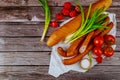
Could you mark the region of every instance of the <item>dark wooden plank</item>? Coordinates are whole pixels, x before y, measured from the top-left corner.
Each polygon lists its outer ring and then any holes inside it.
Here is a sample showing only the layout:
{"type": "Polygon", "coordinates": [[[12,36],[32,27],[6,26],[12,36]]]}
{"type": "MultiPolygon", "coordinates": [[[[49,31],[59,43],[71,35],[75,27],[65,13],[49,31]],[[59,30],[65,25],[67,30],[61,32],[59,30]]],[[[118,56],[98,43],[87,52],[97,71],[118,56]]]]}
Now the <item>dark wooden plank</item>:
{"type": "MultiPolygon", "coordinates": [[[[99,74],[90,74],[84,75],[82,74],[78,75],[78,74],[64,75],[58,78],[55,78],[49,75],[37,74],[20,74],[8,75],[9,76],[11,77],[7,77],[7,80],[8,79],[15,80],[119,80],[120,78],[120,76],[119,78],[120,74],[112,73],[114,74],[97,73],[99,74]]],[[[5,77],[1,79],[6,79],[5,77]]],[[[6,76],[8,76],[7,75],[3,75],[6,76]]]]}
{"type": "MultiPolygon", "coordinates": [[[[46,42],[42,42],[38,41],[41,39],[39,38],[33,38],[35,37],[31,38],[21,38],[17,37],[19,38],[1,38],[0,41],[0,51],[51,51],[51,48],[46,46],[46,42]]],[[[120,39],[118,36],[116,40],[117,48],[116,46],[116,51],[120,51],[119,48],[120,50],[120,42],[119,44],[120,39]]],[[[47,38],[46,39],[47,41],[47,38]]]]}
{"type": "MultiPolygon", "coordinates": [[[[0,36],[5,36],[3,37],[7,36],[12,37],[17,37],[15,36],[19,37],[22,36],[23,37],[28,36],[26,37],[31,36],[42,36],[43,31],[44,23],[40,23],[36,24],[0,24],[0,36]]],[[[48,32],[46,36],[48,36],[52,33],[51,32],[55,30],[55,28],[49,27],[49,28],[48,32]]]]}
{"type": "Polygon", "coordinates": [[[0,41],[0,51],[48,51],[52,50],[48,47],[47,47],[45,42],[40,42],[40,38],[1,38],[0,41]]]}
{"type": "MultiPolygon", "coordinates": [[[[27,8],[29,9],[29,14],[28,14],[31,21],[35,16],[38,18],[38,21],[44,21],[44,13],[41,7],[31,7],[27,8]],[[34,13],[33,14],[33,12],[34,12],[34,13]]],[[[62,8],[64,7],[50,7],[51,11],[51,20],[55,19],[55,15],[56,13],[60,13],[62,8]]],[[[120,8],[118,7],[119,8],[112,7],[110,8],[106,11],[113,13],[115,13],[117,18],[119,18],[120,17],[120,13],[119,12],[120,8]]],[[[65,18],[64,20],[65,20],[69,18],[65,18]]]]}
{"type": "Polygon", "coordinates": [[[48,71],[48,66],[7,66],[5,67],[0,67],[1,73],[0,77],[4,79],[17,80],[86,80],[84,79],[91,80],[119,80],[120,78],[120,70],[119,68],[120,66],[96,66],[89,71],[85,73],[81,73],[72,71],[69,72],[64,74],[57,78],[55,78],[51,76],[47,73],[48,71]],[[113,70],[114,68],[114,72],[113,70]]]}
{"type": "MultiPolygon", "coordinates": [[[[0,0],[1,4],[0,2],[0,6],[40,6],[40,5],[37,0],[0,0]]],[[[52,6],[63,6],[64,2],[67,2],[64,0],[60,1],[62,0],[58,0],[52,1],[54,0],[49,0],[49,5],[52,6]]],[[[90,1],[95,2],[98,0],[92,0],[88,1],[90,0],[86,0],[82,1],[84,0],[78,0],[80,1],[82,5],[86,6],[89,5],[90,1]]],[[[112,6],[120,6],[119,2],[120,2],[119,0],[114,0],[112,6]]],[[[74,0],[70,0],[68,1],[75,4],[75,1],[74,0]]]]}
{"type": "MultiPolygon", "coordinates": [[[[41,23],[35,24],[34,23],[28,24],[20,24],[22,23],[18,24],[17,23],[15,24],[10,24],[6,23],[4,24],[0,24],[0,37],[6,37],[4,36],[9,37],[38,37],[42,36],[44,24],[42,21],[41,23]]],[[[51,33],[55,30],[56,30],[56,29],[49,26],[48,32],[46,36],[50,36],[51,33]]],[[[115,36],[120,37],[120,29],[119,25],[120,27],[120,22],[118,22],[117,25],[117,35],[115,36]]]]}
{"type": "MultiPolygon", "coordinates": [[[[64,2],[66,2],[66,0],[61,0],[63,1],[59,0],[56,0],[52,1],[54,0],[49,0],[49,5],[52,6],[63,6],[64,2]]],[[[80,1],[82,5],[87,6],[89,5],[90,1],[95,2],[99,0],[78,0],[80,1]]],[[[39,6],[38,2],[34,0],[28,0],[28,6],[39,6]]],[[[112,6],[120,6],[120,3],[119,5],[120,1],[118,0],[113,0],[113,2],[112,6]]],[[[75,4],[75,1],[73,0],[69,0],[69,2],[70,2],[74,4],[75,4]]]]}
{"type": "MultiPolygon", "coordinates": [[[[0,22],[30,22],[28,21],[35,22],[44,22],[44,12],[42,8],[43,7],[0,7],[0,13],[1,11],[0,16],[0,22]],[[34,20],[34,19],[36,16],[37,20],[34,20]]],[[[52,7],[50,8],[51,10],[51,20],[55,19],[55,14],[59,12],[58,11],[60,12],[62,7],[52,7]]],[[[109,8],[108,11],[113,13],[117,14],[117,20],[119,20],[120,14],[119,12],[120,8],[118,7],[119,8],[111,7],[113,8],[109,8]]],[[[64,20],[65,20],[69,18],[65,18],[64,20]]]]}
{"type": "Polygon", "coordinates": [[[27,4],[27,0],[0,0],[0,6],[4,7],[5,6],[26,6],[27,4]]]}
{"type": "Polygon", "coordinates": [[[28,21],[28,11],[27,7],[16,7],[18,8],[11,7],[7,7],[3,8],[5,7],[0,7],[0,22],[15,22],[13,21],[17,22],[21,22],[28,21]]]}
{"type": "MultiPolygon", "coordinates": [[[[50,54],[49,56],[50,52],[0,52],[0,65],[19,65],[17,66],[24,65],[43,65],[41,66],[45,65],[49,65],[50,59],[50,54]]],[[[102,66],[108,65],[112,65],[110,66],[115,65],[117,65],[115,66],[120,65],[120,52],[115,52],[115,55],[110,58],[106,58],[102,61],[104,62],[98,65],[104,65],[102,66]]]]}
{"type": "Polygon", "coordinates": [[[100,73],[96,74],[86,74],[88,75],[79,74],[75,73],[77,74],[65,75],[64,75],[58,78],[55,78],[49,75],[37,74],[13,74],[5,75],[5,74],[1,76],[1,78],[2,80],[6,79],[7,80],[7,79],[16,80],[119,80],[120,76],[119,78],[120,74],[113,73],[111,74],[100,73]]]}
{"type": "MultiPolygon", "coordinates": [[[[61,1],[62,0],[58,0],[52,1],[53,0],[48,0],[49,6],[63,6],[63,5],[66,1],[67,0],[63,0],[61,1]]],[[[40,6],[40,4],[36,1],[32,0],[28,0],[28,6],[40,6]]],[[[82,5],[87,6],[89,5],[90,1],[86,0],[82,1],[84,0],[78,0],[80,1],[82,5]]],[[[73,0],[69,0],[69,2],[72,2],[70,3],[75,4],[75,1],[73,0]]],[[[98,0],[91,0],[92,2],[96,2],[98,0]]]]}
{"type": "Polygon", "coordinates": [[[50,56],[49,57],[50,52],[0,52],[0,65],[48,65],[49,64],[50,56]]]}

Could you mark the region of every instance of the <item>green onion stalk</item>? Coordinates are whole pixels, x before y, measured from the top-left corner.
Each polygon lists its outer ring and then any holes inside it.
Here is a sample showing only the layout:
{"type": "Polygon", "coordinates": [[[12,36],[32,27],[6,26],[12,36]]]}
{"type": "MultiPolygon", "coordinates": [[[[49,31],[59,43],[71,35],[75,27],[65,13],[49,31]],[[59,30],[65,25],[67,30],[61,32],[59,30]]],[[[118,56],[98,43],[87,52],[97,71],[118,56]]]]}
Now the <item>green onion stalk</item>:
{"type": "Polygon", "coordinates": [[[92,58],[93,58],[91,53],[88,53],[88,55],[90,63],[90,68],[92,65],[92,58]]]}
{"type": "Polygon", "coordinates": [[[45,13],[45,23],[43,33],[40,41],[44,41],[44,39],[46,35],[49,25],[50,21],[50,10],[48,4],[48,0],[38,0],[44,9],[45,13]]]}

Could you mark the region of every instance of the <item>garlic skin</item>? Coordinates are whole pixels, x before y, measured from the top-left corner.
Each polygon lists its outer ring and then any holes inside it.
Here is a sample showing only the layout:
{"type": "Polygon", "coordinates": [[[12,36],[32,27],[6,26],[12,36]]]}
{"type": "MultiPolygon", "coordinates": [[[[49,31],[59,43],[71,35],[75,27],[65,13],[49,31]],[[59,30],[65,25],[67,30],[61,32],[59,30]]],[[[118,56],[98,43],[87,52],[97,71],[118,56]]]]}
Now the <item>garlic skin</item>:
{"type": "Polygon", "coordinates": [[[89,59],[87,58],[85,58],[81,60],[80,63],[80,67],[85,70],[88,70],[90,68],[91,64],[89,59]]]}

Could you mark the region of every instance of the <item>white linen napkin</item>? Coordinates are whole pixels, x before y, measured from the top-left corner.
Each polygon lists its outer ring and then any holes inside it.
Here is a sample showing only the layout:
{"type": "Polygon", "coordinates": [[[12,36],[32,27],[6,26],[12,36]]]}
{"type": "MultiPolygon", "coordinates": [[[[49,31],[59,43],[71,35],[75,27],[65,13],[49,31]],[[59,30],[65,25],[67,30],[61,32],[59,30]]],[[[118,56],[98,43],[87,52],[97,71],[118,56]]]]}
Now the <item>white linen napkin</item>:
{"type": "MultiPolygon", "coordinates": [[[[81,72],[86,72],[87,70],[82,69],[80,66],[79,62],[72,65],[65,65],[62,63],[62,59],[65,59],[59,55],[57,51],[57,47],[61,47],[60,46],[64,48],[68,48],[69,46],[69,44],[64,44],[61,42],[56,45],[52,47],[51,57],[50,62],[49,69],[48,73],[53,76],[56,77],[58,77],[62,74],[67,72],[71,70],[81,72]]],[[[111,35],[116,36],[116,14],[112,13],[105,12],[109,14],[110,20],[110,21],[114,22],[114,26],[112,30],[111,30],[109,34],[113,34],[111,35]]],[[[92,67],[98,63],[93,59],[92,62],[92,66],[90,67],[92,67]]],[[[61,26],[70,20],[72,19],[70,19],[66,21],[61,24],[61,26]]],[[[115,49],[116,45],[111,46],[115,49]]],[[[88,55],[84,56],[87,57],[88,57],[88,55]]]]}

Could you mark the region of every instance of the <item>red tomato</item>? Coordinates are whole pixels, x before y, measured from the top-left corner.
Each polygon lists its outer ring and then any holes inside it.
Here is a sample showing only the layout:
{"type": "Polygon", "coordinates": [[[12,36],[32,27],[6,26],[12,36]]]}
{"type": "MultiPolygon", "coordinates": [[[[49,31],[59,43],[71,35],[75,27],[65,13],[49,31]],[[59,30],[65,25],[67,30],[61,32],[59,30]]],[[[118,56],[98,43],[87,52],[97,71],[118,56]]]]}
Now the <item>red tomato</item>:
{"type": "Polygon", "coordinates": [[[105,42],[107,45],[111,45],[115,44],[115,37],[111,35],[106,35],[105,38],[105,42]]]}
{"type": "Polygon", "coordinates": [[[74,10],[72,11],[70,11],[69,16],[71,17],[75,17],[76,15],[76,11],[74,10]]]}
{"type": "Polygon", "coordinates": [[[69,9],[71,8],[72,4],[69,2],[65,2],[64,4],[64,8],[69,9]]]}
{"type": "Polygon", "coordinates": [[[97,56],[101,56],[102,54],[102,49],[99,47],[95,47],[93,50],[94,54],[97,56]]]}
{"type": "Polygon", "coordinates": [[[64,16],[68,16],[70,11],[68,9],[64,8],[62,9],[62,13],[64,16]]]}
{"type": "Polygon", "coordinates": [[[61,13],[57,13],[56,16],[57,21],[58,20],[62,20],[64,17],[61,13]]]}
{"type": "Polygon", "coordinates": [[[99,57],[96,58],[96,60],[98,63],[102,63],[103,59],[103,58],[99,56],[99,57]]]}
{"type": "Polygon", "coordinates": [[[98,36],[94,38],[94,45],[98,47],[102,47],[102,46],[104,43],[104,38],[102,36],[98,36]]]}
{"type": "Polygon", "coordinates": [[[104,54],[106,57],[110,57],[113,56],[114,52],[113,48],[111,46],[107,46],[104,50],[104,54]]]}
{"type": "Polygon", "coordinates": [[[51,20],[50,26],[53,26],[51,27],[56,28],[58,26],[58,22],[54,20],[52,22],[51,20]]]}

